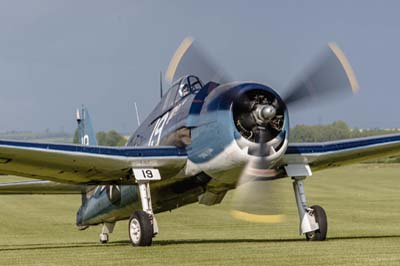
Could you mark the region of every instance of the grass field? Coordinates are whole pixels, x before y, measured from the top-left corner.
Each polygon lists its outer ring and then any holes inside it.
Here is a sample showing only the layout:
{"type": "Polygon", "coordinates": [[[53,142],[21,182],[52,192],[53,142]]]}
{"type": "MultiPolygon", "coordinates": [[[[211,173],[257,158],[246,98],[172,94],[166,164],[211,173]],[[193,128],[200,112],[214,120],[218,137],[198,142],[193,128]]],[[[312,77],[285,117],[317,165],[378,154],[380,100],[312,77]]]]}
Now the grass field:
{"type": "Polygon", "coordinates": [[[324,242],[306,242],[303,237],[298,236],[298,218],[290,179],[280,180],[283,196],[288,218],[285,223],[273,225],[255,224],[234,220],[229,214],[231,197],[229,193],[221,205],[212,207],[195,204],[171,212],[157,215],[161,233],[156,237],[152,247],[144,248],[133,248],[128,241],[126,221],[118,223],[108,245],[98,244],[99,226],[80,232],[74,226],[75,214],[80,202],[80,196],[0,196],[0,265],[400,265],[400,165],[382,165],[368,164],[324,171],[316,174],[306,180],[307,197],[310,204],[319,204],[326,209],[329,225],[328,240],[324,242]]]}

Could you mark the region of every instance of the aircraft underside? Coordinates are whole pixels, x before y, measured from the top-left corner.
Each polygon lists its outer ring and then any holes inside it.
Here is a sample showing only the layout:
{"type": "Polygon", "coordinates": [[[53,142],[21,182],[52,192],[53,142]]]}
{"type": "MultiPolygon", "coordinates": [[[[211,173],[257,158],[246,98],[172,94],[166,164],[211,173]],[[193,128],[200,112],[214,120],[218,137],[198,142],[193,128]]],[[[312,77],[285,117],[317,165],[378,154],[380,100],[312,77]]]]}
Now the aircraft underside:
{"type": "MultiPolygon", "coordinates": [[[[94,187],[89,191],[82,195],[83,199],[82,205],[77,214],[77,225],[80,227],[100,224],[105,222],[109,223],[113,223],[120,220],[128,219],[134,210],[141,209],[141,202],[139,185],[105,185],[94,187]]],[[[205,187],[210,178],[204,174],[200,174],[195,176],[186,178],[182,180],[173,182],[169,184],[158,184],[154,183],[151,189],[152,199],[152,208],[154,213],[159,213],[172,210],[188,204],[194,203],[199,201],[199,197],[205,192],[205,187]]]]}

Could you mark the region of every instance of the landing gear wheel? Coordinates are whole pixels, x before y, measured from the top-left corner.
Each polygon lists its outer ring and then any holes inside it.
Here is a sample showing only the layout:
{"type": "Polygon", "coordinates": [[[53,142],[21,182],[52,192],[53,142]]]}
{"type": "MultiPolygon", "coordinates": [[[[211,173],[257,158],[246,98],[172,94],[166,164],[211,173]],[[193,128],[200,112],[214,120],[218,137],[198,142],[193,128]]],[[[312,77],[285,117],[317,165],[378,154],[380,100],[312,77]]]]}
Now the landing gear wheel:
{"type": "Polygon", "coordinates": [[[149,246],[152,244],[153,232],[153,227],[152,220],[151,216],[147,213],[143,211],[135,211],[130,217],[128,225],[129,235],[132,245],[137,246],[149,246]]]}
{"type": "Polygon", "coordinates": [[[109,235],[106,233],[101,233],[100,236],[100,242],[101,244],[105,244],[108,243],[109,239],[109,235]]]}
{"type": "Polygon", "coordinates": [[[313,211],[315,218],[315,219],[319,226],[318,230],[312,232],[306,233],[306,239],[310,241],[322,241],[326,239],[327,231],[328,230],[327,217],[325,212],[323,208],[317,205],[316,205],[309,207],[314,210],[313,211]]]}

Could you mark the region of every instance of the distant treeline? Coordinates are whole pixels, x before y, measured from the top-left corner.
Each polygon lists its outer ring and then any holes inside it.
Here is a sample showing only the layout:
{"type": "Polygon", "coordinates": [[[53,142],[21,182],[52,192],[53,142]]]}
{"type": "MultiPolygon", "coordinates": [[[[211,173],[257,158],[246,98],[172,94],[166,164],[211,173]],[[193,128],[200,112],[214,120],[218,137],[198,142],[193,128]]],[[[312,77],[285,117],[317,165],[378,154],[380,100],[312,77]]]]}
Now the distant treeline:
{"type": "MultiPolygon", "coordinates": [[[[387,130],[385,129],[363,129],[351,128],[343,121],[338,121],[327,125],[298,125],[291,129],[290,134],[290,142],[317,142],[330,141],[344,139],[365,137],[377,135],[391,134],[400,132],[400,130],[396,129],[387,130]]],[[[107,132],[101,131],[96,134],[99,145],[112,146],[121,146],[125,145],[127,138],[113,130],[107,132]]],[[[77,132],[75,132],[74,141],[76,143],[78,142],[77,132]]]]}
{"type": "Polygon", "coordinates": [[[55,132],[49,131],[51,130],[47,130],[42,132],[20,131],[13,131],[1,132],[0,135],[0,139],[4,139],[25,140],[41,140],[54,139],[61,140],[59,139],[64,139],[69,142],[72,138],[72,135],[69,133],[61,131],[55,132]]]}
{"type": "MultiPolygon", "coordinates": [[[[291,129],[289,138],[291,142],[320,142],[338,140],[342,139],[357,138],[373,136],[379,135],[399,133],[400,129],[365,129],[349,128],[347,124],[343,121],[337,121],[328,125],[316,125],[312,126],[308,125],[298,125],[291,129]]],[[[367,162],[368,163],[400,163],[400,157],[391,157],[389,158],[384,158],[367,162]]]]}
{"type": "MultiPolygon", "coordinates": [[[[105,146],[124,146],[127,140],[125,137],[114,130],[107,131],[109,132],[100,131],[96,133],[96,137],[98,144],[98,145],[105,146]]],[[[76,130],[74,134],[73,143],[79,143],[78,131],[76,130]]]]}
{"type": "Polygon", "coordinates": [[[326,125],[298,125],[291,129],[289,138],[291,142],[317,142],[330,141],[344,139],[365,137],[379,135],[399,133],[399,129],[363,129],[351,128],[343,121],[337,121],[333,123],[326,125]]]}
{"type": "MultiPolygon", "coordinates": [[[[344,139],[365,137],[377,135],[400,133],[400,129],[381,129],[377,128],[373,129],[365,129],[351,128],[343,121],[340,120],[327,125],[298,125],[290,129],[290,142],[317,142],[330,141],[344,139]]],[[[49,130],[42,132],[16,131],[0,132],[0,139],[34,140],[48,141],[53,142],[68,142],[79,143],[77,131],[76,129],[74,135],[66,132],[52,132],[49,130]]],[[[114,130],[107,131],[109,132],[101,131],[97,132],[96,136],[99,145],[108,146],[124,146],[128,138],[114,130]]]]}

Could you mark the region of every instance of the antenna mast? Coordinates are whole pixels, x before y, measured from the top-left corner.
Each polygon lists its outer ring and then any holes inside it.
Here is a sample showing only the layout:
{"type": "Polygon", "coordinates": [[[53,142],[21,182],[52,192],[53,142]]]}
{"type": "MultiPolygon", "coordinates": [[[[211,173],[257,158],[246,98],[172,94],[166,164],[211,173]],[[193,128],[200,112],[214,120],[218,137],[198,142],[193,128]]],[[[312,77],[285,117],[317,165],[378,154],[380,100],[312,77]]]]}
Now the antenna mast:
{"type": "Polygon", "coordinates": [[[160,98],[164,97],[163,96],[163,88],[162,75],[162,71],[160,71],[160,98]]]}
{"type": "Polygon", "coordinates": [[[136,110],[136,115],[138,126],[140,126],[141,122],[140,124],[140,119],[137,106],[136,102],[134,102],[135,112],[136,110]]]}

